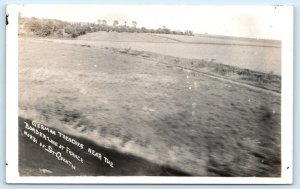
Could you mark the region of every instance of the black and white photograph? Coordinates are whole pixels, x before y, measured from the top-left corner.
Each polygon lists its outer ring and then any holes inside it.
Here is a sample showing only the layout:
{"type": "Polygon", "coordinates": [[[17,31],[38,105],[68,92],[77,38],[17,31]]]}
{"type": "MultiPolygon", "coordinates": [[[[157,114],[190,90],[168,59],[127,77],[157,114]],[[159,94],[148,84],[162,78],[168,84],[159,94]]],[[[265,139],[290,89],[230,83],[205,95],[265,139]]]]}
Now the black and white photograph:
{"type": "Polygon", "coordinates": [[[182,182],[182,179],[192,179],[190,183],[213,182],[217,179],[234,179],[242,178],[263,179],[272,179],[291,178],[292,162],[291,144],[289,139],[292,135],[292,120],[288,120],[292,110],[289,105],[285,105],[291,95],[287,77],[292,67],[292,50],[289,42],[292,41],[292,22],[293,8],[288,6],[199,6],[171,5],[73,5],[24,5],[12,6],[7,16],[8,27],[15,25],[15,47],[7,47],[17,56],[10,56],[15,62],[15,75],[16,87],[15,115],[9,117],[15,124],[8,126],[7,140],[14,140],[16,144],[6,149],[16,152],[16,156],[8,163],[7,170],[13,165],[17,177],[22,180],[44,179],[44,182],[53,182],[46,179],[62,178],[61,182],[72,177],[74,182],[80,182],[80,178],[92,178],[96,182],[112,178],[130,179],[152,178],[145,182],[156,183],[155,178],[171,183],[182,182]]]}

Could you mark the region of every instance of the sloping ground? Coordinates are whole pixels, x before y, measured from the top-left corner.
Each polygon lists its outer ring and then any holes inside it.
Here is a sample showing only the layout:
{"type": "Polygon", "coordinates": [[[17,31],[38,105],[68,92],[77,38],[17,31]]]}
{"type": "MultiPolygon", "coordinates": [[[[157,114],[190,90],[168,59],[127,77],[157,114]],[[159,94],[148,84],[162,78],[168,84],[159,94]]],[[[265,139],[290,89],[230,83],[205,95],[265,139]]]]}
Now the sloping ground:
{"type": "Polygon", "coordinates": [[[180,43],[203,44],[226,45],[249,46],[258,46],[276,48],[281,48],[281,42],[275,40],[253,39],[248,38],[228,37],[224,36],[202,35],[197,34],[193,36],[181,35],[160,34],[146,33],[140,33],[112,32],[98,31],[100,32],[89,33],[76,38],[80,40],[101,41],[115,41],[128,42],[141,42],[164,43],[180,43]]]}
{"type": "Polygon", "coordinates": [[[276,41],[261,40],[217,37],[205,36],[207,37],[191,36],[165,35],[138,33],[140,34],[132,33],[102,32],[96,32],[81,36],[76,40],[61,40],[47,39],[50,41],[83,45],[87,45],[101,47],[128,48],[134,50],[151,52],[168,56],[191,59],[204,59],[209,62],[211,61],[250,70],[281,75],[281,53],[280,42],[276,41]]]}
{"type": "Polygon", "coordinates": [[[25,39],[20,41],[19,90],[19,115],[24,118],[32,119],[75,136],[86,138],[99,145],[116,150],[123,153],[128,153],[162,165],[166,165],[193,175],[210,176],[280,176],[280,96],[259,92],[243,87],[206,77],[190,71],[155,63],[138,57],[125,56],[120,53],[114,53],[108,49],[92,46],[87,46],[25,39]]]}
{"type": "Polygon", "coordinates": [[[89,33],[85,35],[80,36],[76,39],[82,40],[97,41],[102,41],[129,42],[145,42],[164,43],[168,43],[177,42],[176,40],[172,39],[165,38],[158,36],[145,33],[131,33],[121,32],[123,33],[115,32],[107,32],[101,31],[99,32],[89,33]]]}
{"type": "Polygon", "coordinates": [[[223,45],[227,45],[248,46],[257,46],[266,47],[277,48],[281,48],[281,42],[276,40],[257,39],[251,38],[245,38],[233,37],[221,36],[207,35],[203,35],[197,34],[193,36],[179,35],[159,34],[150,34],[152,35],[159,36],[167,39],[171,39],[175,40],[179,42],[186,43],[207,44],[223,45]]]}
{"type": "Polygon", "coordinates": [[[196,73],[201,74],[208,77],[218,79],[223,82],[233,83],[240,86],[247,87],[254,90],[258,91],[262,91],[268,94],[272,94],[280,96],[281,92],[281,77],[277,75],[270,73],[264,73],[251,70],[247,69],[244,69],[234,66],[225,65],[220,63],[217,63],[212,60],[187,59],[174,57],[170,56],[166,56],[159,54],[149,52],[133,50],[129,49],[111,48],[106,47],[105,49],[108,49],[115,53],[120,53],[124,55],[142,58],[148,60],[150,60],[156,63],[163,64],[168,66],[195,72],[196,73]]]}

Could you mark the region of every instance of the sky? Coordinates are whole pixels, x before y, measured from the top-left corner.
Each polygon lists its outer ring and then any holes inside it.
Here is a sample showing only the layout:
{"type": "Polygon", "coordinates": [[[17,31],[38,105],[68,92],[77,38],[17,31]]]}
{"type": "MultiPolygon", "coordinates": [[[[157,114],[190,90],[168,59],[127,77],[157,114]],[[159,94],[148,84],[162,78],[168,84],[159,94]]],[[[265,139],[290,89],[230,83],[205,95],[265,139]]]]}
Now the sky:
{"type": "Polygon", "coordinates": [[[286,20],[291,11],[287,7],[264,6],[204,6],[166,5],[24,5],[19,8],[22,15],[27,17],[50,18],[74,22],[90,22],[95,23],[98,19],[107,21],[110,26],[114,20],[118,20],[120,24],[124,24],[125,20],[129,25],[133,21],[137,21],[137,27],[143,27],[156,29],[160,27],[165,26],[172,30],[191,30],[195,33],[231,36],[245,37],[265,39],[273,39],[280,40],[283,33],[283,28],[286,27],[286,20]]]}

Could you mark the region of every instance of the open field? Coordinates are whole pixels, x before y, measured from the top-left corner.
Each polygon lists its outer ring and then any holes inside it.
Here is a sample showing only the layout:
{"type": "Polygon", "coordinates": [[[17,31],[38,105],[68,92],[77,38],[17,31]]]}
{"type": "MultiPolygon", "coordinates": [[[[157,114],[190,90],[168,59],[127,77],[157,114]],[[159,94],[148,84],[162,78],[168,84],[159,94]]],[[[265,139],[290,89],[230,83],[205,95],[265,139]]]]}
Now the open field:
{"type": "Polygon", "coordinates": [[[232,37],[226,36],[210,35],[196,34],[193,36],[176,35],[160,34],[152,34],[154,35],[168,39],[172,39],[178,42],[186,43],[201,44],[206,44],[227,45],[248,46],[257,46],[266,47],[281,48],[281,41],[271,40],[262,39],[246,38],[232,37]]]}
{"type": "Polygon", "coordinates": [[[197,59],[205,59],[208,61],[212,61],[238,67],[266,73],[273,73],[281,76],[281,44],[277,41],[259,41],[252,39],[243,39],[239,38],[235,39],[218,37],[186,36],[178,36],[158,34],[146,34],[106,32],[98,32],[94,33],[90,33],[79,37],[75,40],[51,39],[46,40],[64,43],[77,44],[84,44],[92,46],[101,47],[123,48],[135,50],[144,51],[182,58],[197,59]]]}
{"type": "MultiPolygon", "coordinates": [[[[179,43],[172,39],[150,36],[151,39],[141,36],[129,38],[131,42],[117,41],[113,35],[104,37],[100,32],[86,35],[74,40],[38,39],[19,39],[19,114],[22,118],[35,120],[74,136],[87,139],[100,146],[115,150],[120,153],[133,155],[158,165],[165,165],[192,175],[209,176],[280,176],[281,157],[280,148],[280,84],[279,76],[270,77],[270,82],[262,83],[268,87],[263,87],[255,81],[243,83],[241,79],[231,75],[216,74],[208,67],[204,73],[195,71],[193,65],[189,65],[190,69],[174,66],[173,61],[185,62],[185,58],[196,59],[207,59],[206,63],[218,62],[250,69],[280,74],[280,47],[268,47],[179,43]],[[136,39],[148,42],[137,42],[136,39]],[[163,64],[168,61],[171,65],[163,64]],[[211,72],[212,77],[206,75],[211,72]],[[97,34],[100,40],[96,40],[97,34]],[[177,57],[176,61],[171,57],[177,57]]],[[[142,172],[141,175],[153,175],[148,172],[142,172]]],[[[99,171],[99,175],[104,173],[99,171]]]]}
{"type": "Polygon", "coordinates": [[[202,35],[190,36],[160,34],[152,34],[118,33],[114,32],[110,33],[104,32],[99,32],[95,33],[91,33],[78,37],[78,43],[84,42],[93,45],[104,47],[129,48],[135,50],[146,51],[183,58],[196,59],[206,59],[225,64],[267,73],[281,74],[281,44],[279,41],[236,38],[232,38],[217,36],[204,36],[202,35]]]}
{"type": "Polygon", "coordinates": [[[79,37],[75,40],[53,39],[46,39],[49,41],[53,41],[61,43],[77,44],[79,45],[83,44],[102,48],[106,47],[130,49],[135,50],[151,52],[180,58],[199,59],[205,59],[208,61],[212,61],[238,67],[266,73],[273,73],[281,76],[281,45],[276,41],[259,41],[236,39],[234,40],[230,39],[203,37],[199,37],[195,36],[196,40],[192,42],[191,36],[170,36],[166,38],[164,35],[125,33],[126,34],[120,33],[97,32],[95,33],[90,33],[79,37]],[[180,38],[180,42],[176,39],[180,37],[184,37],[184,40],[180,38]]]}
{"type": "Polygon", "coordinates": [[[160,34],[142,33],[129,33],[107,32],[103,32],[99,32],[89,33],[85,35],[79,36],[78,39],[82,40],[105,41],[133,42],[137,42],[168,43],[177,43],[202,44],[217,44],[222,45],[220,44],[247,46],[259,46],[266,47],[281,48],[281,44],[280,41],[259,39],[245,38],[219,36],[203,35],[197,34],[193,36],[181,35],[160,34]]]}

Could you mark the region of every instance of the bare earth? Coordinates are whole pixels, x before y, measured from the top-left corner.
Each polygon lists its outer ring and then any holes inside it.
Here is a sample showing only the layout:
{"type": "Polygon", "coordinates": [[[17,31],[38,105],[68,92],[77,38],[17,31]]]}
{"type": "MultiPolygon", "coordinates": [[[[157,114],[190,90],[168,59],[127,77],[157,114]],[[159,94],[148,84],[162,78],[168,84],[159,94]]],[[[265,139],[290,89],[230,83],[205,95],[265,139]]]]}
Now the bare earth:
{"type": "MultiPolygon", "coordinates": [[[[192,175],[207,176],[280,176],[281,157],[280,148],[280,95],[258,90],[207,76],[188,70],[166,65],[138,56],[131,56],[111,50],[111,47],[118,47],[117,42],[89,40],[87,35],[77,40],[32,39],[22,38],[19,41],[19,116],[26,119],[33,119],[71,135],[87,139],[100,146],[115,150],[120,153],[129,154],[139,157],[159,165],[165,165],[192,175]]],[[[165,52],[174,45],[184,45],[184,49],[193,51],[196,44],[173,43],[166,39],[158,39],[166,41],[165,52]]],[[[215,54],[211,54],[211,60],[220,55],[218,61],[222,63],[222,56],[233,56],[235,52],[219,53],[219,45],[215,45],[216,50],[215,54]]],[[[261,66],[269,72],[280,73],[278,65],[273,63],[272,66],[261,66]]],[[[255,47],[250,48],[266,48],[262,53],[279,48],[267,47],[255,47]]],[[[149,48],[156,49],[144,44],[140,51],[145,51],[149,48]]],[[[248,52],[247,56],[239,55],[247,60],[252,55],[248,52]]],[[[179,58],[185,58],[180,56],[185,52],[178,51],[179,58]]],[[[104,34],[98,33],[99,39],[104,34]]],[[[97,32],[89,35],[97,36],[97,32]]],[[[268,62],[266,56],[263,61],[268,62]]],[[[100,170],[99,175],[104,174],[100,170]]]]}

